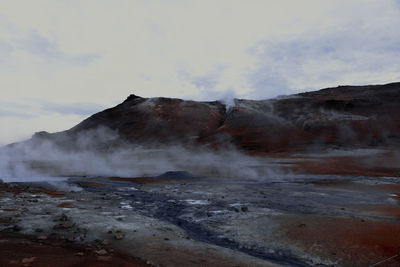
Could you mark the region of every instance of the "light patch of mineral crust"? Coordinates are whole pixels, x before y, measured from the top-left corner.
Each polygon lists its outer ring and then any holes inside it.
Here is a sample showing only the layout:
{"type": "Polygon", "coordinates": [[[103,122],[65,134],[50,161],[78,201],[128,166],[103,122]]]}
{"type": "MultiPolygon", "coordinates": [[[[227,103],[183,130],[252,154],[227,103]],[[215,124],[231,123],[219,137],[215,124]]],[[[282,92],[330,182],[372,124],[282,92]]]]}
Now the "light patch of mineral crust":
{"type": "Polygon", "coordinates": [[[125,202],[121,202],[121,197],[115,194],[104,195],[90,192],[67,192],[64,197],[55,198],[45,194],[38,193],[32,194],[28,192],[16,194],[8,192],[1,192],[0,203],[3,208],[15,208],[13,215],[13,224],[18,226],[19,234],[36,235],[43,240],[49,236],[60,238],[82,244],[93,242],[97,240],[107,240],[111,247],[132,256],[140,258],[152,264],[167,266],[180,266],[186,262],[192,266],[276,266],[269,262],[232,250],[190,239],[182,229],[172,224],[163,221],[138,214],[124,207],[130,205],[125,202]],[[72,203],[75,208],[58,208],[58,204],[67,202],[72,203]],[[10,205],[10,198],[14,199],[10,205]],[[172,252],[175,257],[170,257],[172,252]]]}

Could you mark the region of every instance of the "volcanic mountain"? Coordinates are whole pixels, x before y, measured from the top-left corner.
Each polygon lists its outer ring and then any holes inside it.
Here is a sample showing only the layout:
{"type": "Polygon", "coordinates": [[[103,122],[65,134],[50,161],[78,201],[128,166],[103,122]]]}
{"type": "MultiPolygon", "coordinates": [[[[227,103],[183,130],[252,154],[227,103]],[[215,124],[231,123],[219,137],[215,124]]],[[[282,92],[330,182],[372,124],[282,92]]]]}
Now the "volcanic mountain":
{"type": "Polygon", "coordinates": [[[398,146],[400,142],[400,82],[382,85],[356,86],[341,86],[265,100],[256,100],[234,99],[234,106],[228,107],[219,101],[209,102],[201,102],[170,98],[143,98],[132,94],[121,104],[93,115],[67,131],[53,134],[42,132],[36,133],[33,138],[67,139],[74,138],[77,134],[103,126],[116,132],[124,139],[134,143],[181,143],[218,145],[231,143],[244,150],[256,152],[274,152],[308,150],[314,147],[357,147],[398,146]]]}

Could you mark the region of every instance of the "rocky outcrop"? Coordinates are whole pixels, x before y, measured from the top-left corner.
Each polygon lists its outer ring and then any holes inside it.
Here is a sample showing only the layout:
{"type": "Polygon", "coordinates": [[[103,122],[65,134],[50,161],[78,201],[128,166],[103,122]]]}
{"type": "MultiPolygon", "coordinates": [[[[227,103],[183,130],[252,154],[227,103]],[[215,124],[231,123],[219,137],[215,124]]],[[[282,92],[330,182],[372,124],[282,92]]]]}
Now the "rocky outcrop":
{"type": "MultiPolygon", "coordinates": [[[[245,150],[259,152],[307,150],[317,146],[360,147],[398,145],[400,138],[400,82],[391,84],[368,86],[342,86],[267,100],[251,100],[235,99],[235,105],[227,110],[226,106],[220,102],[200,102],[166,98],[144,98],[134,95],[129,96],[122,104],[95,114],[71,129],[58,135],[75,136],[82,132],[104,126],[119,133],[124,139],[138,143],[198,143],[216,145],[232,143],[245,150]]],[[[48,138],[49,134],[39,133],[35,138],[48,138]]]]}

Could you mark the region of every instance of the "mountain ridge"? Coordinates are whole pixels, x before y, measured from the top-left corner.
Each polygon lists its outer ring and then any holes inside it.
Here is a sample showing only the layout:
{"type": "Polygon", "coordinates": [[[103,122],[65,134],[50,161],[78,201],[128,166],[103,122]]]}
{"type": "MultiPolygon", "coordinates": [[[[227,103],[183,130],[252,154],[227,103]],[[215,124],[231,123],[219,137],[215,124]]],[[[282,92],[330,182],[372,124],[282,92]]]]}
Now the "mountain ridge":
{"type": "Polygon", "coordinates": [[[213,146],[229,143],[247,151],[262,152],[305,150],[313,146],[354,147],[369,147],[398,145],[400,138],[400,96],[400,82],[381,85],[353,86],[340,86],[291,95],[285,97],[261,100],[234,99],[234,105],[228,108],[221,101],[197,101],[163,97],[145,98],[132,94],[119,105],[94,114],[70,129],[63,132],[51,134],[43,132],[35,134],[33,138],[51,138],[62,135],[75,136],[81,132],[92,130],[101,126],[115,131],[125,140],[135,143],[147,144],[152,143],[186,143],[205,144],[213,146]]]}

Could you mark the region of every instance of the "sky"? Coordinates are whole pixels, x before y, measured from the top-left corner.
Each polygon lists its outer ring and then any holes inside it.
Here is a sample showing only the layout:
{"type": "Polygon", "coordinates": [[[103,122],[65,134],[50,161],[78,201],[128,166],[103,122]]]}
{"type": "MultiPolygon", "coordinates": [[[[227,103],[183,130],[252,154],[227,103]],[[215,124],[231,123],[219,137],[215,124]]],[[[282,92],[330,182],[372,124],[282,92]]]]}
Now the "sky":
{"type": "Polygon", "coordinates": [[[263,99],[295,93],[348,84],[354,85],[379,84],[400,81],[400,0],[273,0],[184,0],[155,1],[147,0],[35,0],[0,0],[0,145],[28,138],[35,132],[43,130],[53,132],[68,129],[94,113],[122,102],[130,93],[145,97],[159,96],[198,100],[211,100],[233,98],[263,99]]]}

